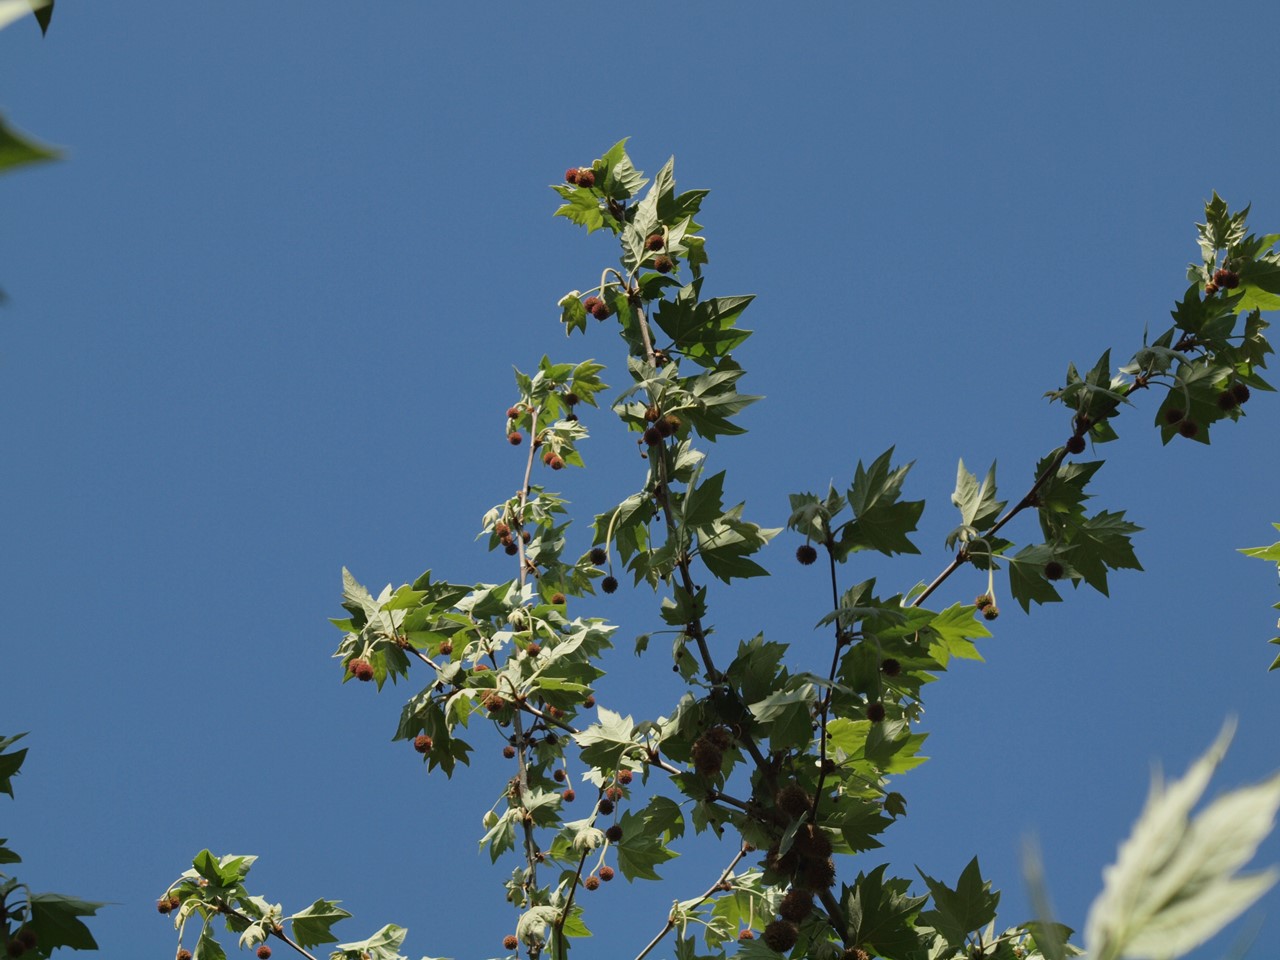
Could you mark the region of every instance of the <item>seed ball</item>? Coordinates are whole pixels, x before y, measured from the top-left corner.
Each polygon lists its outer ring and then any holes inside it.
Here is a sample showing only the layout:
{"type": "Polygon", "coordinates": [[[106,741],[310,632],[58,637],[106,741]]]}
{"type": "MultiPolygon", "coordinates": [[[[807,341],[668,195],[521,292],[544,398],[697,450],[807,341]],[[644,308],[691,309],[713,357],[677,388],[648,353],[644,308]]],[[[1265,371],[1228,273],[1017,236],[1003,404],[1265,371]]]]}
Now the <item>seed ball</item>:
{"type": "Polygon", "coordinates": [[[613,813],[615,808],[615,805],[613,801],[606,797],[598,801],[597,807],[600,813],[607,816],[613,813]]]}
{"type": "Polygon", "coordinates": [[[1054,581],[1062,579],[1065,573],[1065,568],[1059,561],[1049,561],[1044,568],[1044,576],[1049,580],[1054,581]]]}
{"type": "Polygon", "coordinates": [[[589,695],[584,699],[583,704],[584,708],[590,709],[595,707],[596,703],[594,695],[589,695]]]}
{"type": "Polygon", "coordinates": [[[674,434],[675,430],[665,418],[656,422],[653,429],[656,429],[660,437],[664,438],[668,438],[674,434]]]}
{"type": "Polygon", "coordinates": [[[488,665],[483,663],[478,663],[472,668],[476,672],[485,672],[489,670],[488,665]]]}
{"type": "Polygon", "coordinates": [[[595,186],[595,172],[590,168],[580,168],[577,172],[577,183],[578,187],[591,188],[595,186]]]}
{"type": "MultiPolygon", "coordinates": [[[[578,168],[568,168],[565,173],[564,178],[566,182],[573,185],[577,185],[578,181],[578,168]]],[[[515,944],[513,943],[510,948],[514,948],[515,944]]]]}
{"type": "Polygon", "coordinates": [[[983,593],[977,596],[974,601],[974,605],[980,610],[984,610],[993,604],[993,599],[991,595],[983,593]]]}
{"type": "Polygon", "coordinates": [[[1186,415],[1186,411],[1178,407],[1169,407],[1164,411],[1163,418],[1168,425],[1173,425],[1183,421],[1186,415]]]}
{"type": "Polygon", "coordinates": [[[507,418],[512,419],[519,417],[521,413],[521,409],[517,406],[512,406],[507,409],[507,418]]]}
{"type": "Polygon", "coordinates": [[[264,944],[257,948],[256,955],[260,960],[269,960],[272,954],[271,948],[268,945],[264,944]]]}
{"type": "Polygon", "coordinates": [[[730,749],[733,745],[733,736],[729,729],[723,726],[715,726],[706,731],[705,738],[722,751],[730,749]]]}
{"type": "Polygon", "coordinates": [[[617,778],[619,783],[626,785],[631,783],[633,779],[633,772],[627,769],[623,769],[618,772],[617,778]]]}
{"type": "Polygon", "coordinates": [[[350,662],[348,668],[351,674],[361,681],[367,682],[373,679],[374,675],[374,670],[372,666],[369,662],[362,659],[355,659],[350,662]]]}
{"type": "Polygon", "coordinates": [[[1217,293],[1219,288],[1217,284],[1211,281],[1206,283],[1205,292],[1207,296],[1211,296],[1217,293]]]}
{"type": "Polygon", "coordinates": [[[587,877],[583,882],[584,887],[589,891],[593,891],[598,889],[600,885],[600,878],[594,874],[587,877]]]}
{"type": "Polygon", "coordinates": [[[651,426],[644,431],[643,435],[643,439],[645,443],[651,446],[659,444],[663,441],[663,436],[659,429],[655,426],[651,426]]]}
{"type": "Polygon", "coordinates": [[[565,465],[565,461],[560,456],[556,455],[551,457],[549,461],[549,465],[551,469],[557,471],[563,469],[565,465]]]}
{"type": "Polygon", "coordinates": [[[605,563],[608,558],[607,552],[601,547],[595,547],[590,551],[589,558],[592,564],[599,565],[605,563]]]}
{"type": "Polygon", "coordinates": [[[571,788],[566,788],[562,793],[562,799],[566,802],[572,802],[576,797],[576,792],[571,788]]]}
{"type": "Polygon", "coordinates": [[[831,857],[824,860],[812,860],[805,863],[802,869],[802,874],[797,881],[810,889],[817,890],[827,889],[835,883],[835,866],[831,857]]]}
{"type": "Polygon", "coordinates": [[[995,621],[999,616],[999,611],[996,605],[993,603],[983,608],[983,618],[989,621],[995,621]]]}
{"type": "Polygon", "coordinates": [[[515,934],[507,934],[503,940],[503,945],[506,950],[514,950],[518,947],[519,941],[515,934]]]}
{"type": "Polygon", "coordinates": [[[665,240],[662,234],[656,233],[648,236],[645,241],[645,249],[654,252],[661,251],[665,246],[665,240]]]}
{"type": "Polygon", "coordinates": [[[889,677],[895,677],[899,675],[901,671],[901,665],[900,661],[894,658],[885,658],[881,664],[881,669],[884,674],[889,677]]]}
{"type": "Polygon", "coordinates": [[[863,949],[857,947],[847,949],[842,956],[842,960],[871,960],[870,955],[863,949]]]}
{"type": "Polygon", "coordinates": [[[614,824],[607,828],[605,832],[606,838],[611,842],[616,843],[621,841],[623,833],[620,825],[614,824]]]}
{"type": "Polygon", "coordinates": [[[1213,276],[1213,281],[1218,287],[1228,289],[1234,289],[1238,287],[1240,282],[1240,277],[1238,273],[1234,271],[1226,269],[1218,269],[1213,276]]]}
{"type": "Polygon", "coordinates": [[[653,265],[654,269],[658,272],[664,274],[670,273],[674,268],[674,261],[669,257],[665,255],[661,255],[655,258],[653,265]]]}
{"type": "Polygon", "coordinates": [[[603,301],[597,301],[590,311],[593,317],[598,320],[604,320],[611,316],[612,312],[608,304],[603,301]]]}
{"type": "Polygon", "coordinates": [[[516,749],[511,744],[503,747],[503,751],[502,752],[505,759],[513,759],[516,755],[516,749]]]}
{"type": "Polygon", "coordinates": [[[522,444],[523,436],[519,431],[511,431],[507,437],[509,443],[514,446],[522,444]]]}
{"type": "Polygon", "coordinates": [[[611,867],[607,865],[603,865],[598,871],[600,879],[605,882],[611,881],[615,876],[615,870],[611,867]]]}
{"type": "Polygon", "coordinates": [[[873,723],[879,723],[885,719],[886,712],[883,703],[877,701],[869,704],[866,710],[866,717],[873,723]]]}
{"type": "Polygon", "coordinates": [[[1187,419],[1180,422],[1178,426],[1178,433],[1182,436],[1188,438],[1193,438],[1199,433],[1199,425],[1193,420],[1187,419]]]}
{"type": "Polygon", "coordinates": [[[660,419],[662,415],[660,409],[655,405],[651,405],[646,408],[644,416],[645,420],[651,423],[655,422],[660,419]]]}
{"type": "Polygon", "coordinates": [[[500,521],[494,525],[493,532],[500,538],[504,538],[510,535],[510,529],[507,523],[500,521]]]}
{"type": "Polygon", "coordinates": [[[433,749],[433,741],[431,737],[425,734],[421,734],[414,738],[413,746],[415,750],[421,754],[427,754],[433,749]]]}
{"type": "Polygon", "coordinates": [[[162,914],[167,914],[171,912],[173,908],[168,897],[166,897],[159,900],[156,905],[158,912],[162,914]]]}
{"type": "Polygon", "coordinates": [[[703,776],[714,776],[721,771],[723,763],[723,752],[705,736],[697,739],[691,747],[691,755],[695,772],[703,776]]]}
{"type": "Polygon", "coordinates": [[[601,588],[604,593],[609,594],[613,594],[618,588],[618,582],[614,576],[606,576],[601,582],[601,588]]]}
{"type": "Polygon", "coordinates": [[[1242,382],[1236,382],[1231,386],[1231,391],[1238,404],[1242,405],[1248,401],[1251,395],[1249,387],[1242,382]]]}
{"type": "Polygon", "coordinates": [[[505,553],[510,556],[515,556],[519,551],[518,545],[513,541],[509,541],[504,548],[505,553]]]}
{"type": "Polygon", "coordinates": [[[451,642],[446,640],[447,641],[442,642],[439,649],[442,655],[451,655],[453,651],[453,646],[451,642]]]}
{"type": "Polygon", "coordinates": [[[804,544],[797,548],[796,553],[796,559],[803,565],[811,565],[817,560],[817,550],[810,544],[804,544]]]}
{"type": "Polygon", "coordinates": [[[528,544],[531,539],[531,534],[527,531],[522,531],[520,535],[522,543],[528,544]]]}
{"type": "Polygon", "coordinates": [[[191,960],[192,954],[184,948],[180,948],[175,955],[175,960],[191,960]]]}
{"type": "Polygon", "coordinates": [[[1224,411],[1229,411],[1235,409],[1239,405],[1231,389],[1226,389],[1217,396],[1216,401],[1218,408],[1224,411]]]}
{"type": "Polygon", "coordinates": [[[785,953],[795,946],[798,939],[798,929],[796,925],[787,920],[775,920],[766,926],[762,938],[765,944],[778,953],[785,953]]]}
{"type": "Polygon", "coordinates": [[[814,799],[801,787],[797,784],[791,784],[782,788],[775,797],[775,805],[791,818],[796,819],[810,811],[814,799]]]}
{"type": "Polygon", "coordinates": [[[557,782],[564,782],[567,776],[563,768],[558,768],[553,773],[553,779],[557,782]]]}
{"type": "Polygon", "coordinates": [[[599,297],[593,296],[589,296],[583,300],[583,305],[586,312],[594,314],[594,311],[597,306],[601,305],[603,301],[599,297]]]}
{"type": "Polygon", "coordinates": [[[1084,438],[1080,436],[1073,435],[1066,441],[1065,446],[1067,451],[1072,454],[1079,454],[1084,452],[1086,446],[1084,438]]]}
{"type": "Polygon", "coordinates": [[[554,605],[563,605],[566,601],[566,595],[557,591],[550,599],[550,603],[554,605]]]}
{"type": "Polygon", "coordinates": [[[737,937],[739,942],[754,941],[754,932],[749,928],[744,928],[739,933],[737,937]]]}
{"type": "Polygon", "coordinates": [[[779,913],[783,919],[799,924],[804,921],[813,910],[813,895],[811,891],[793,888],[783,898],[779,907],[779,913]]]}

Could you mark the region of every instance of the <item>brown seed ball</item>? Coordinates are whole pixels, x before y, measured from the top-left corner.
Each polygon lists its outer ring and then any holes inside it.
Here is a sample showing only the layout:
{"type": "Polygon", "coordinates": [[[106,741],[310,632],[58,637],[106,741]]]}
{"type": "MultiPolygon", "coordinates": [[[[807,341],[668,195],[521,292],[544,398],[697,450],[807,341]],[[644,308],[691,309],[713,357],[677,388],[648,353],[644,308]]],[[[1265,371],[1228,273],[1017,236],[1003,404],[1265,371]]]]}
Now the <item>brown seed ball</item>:
{"type": "Polygon", "coordinates": [[[589,709],[594,708],[596,704],[595,696],[590,694],[583,700],[583,707],[589,709]]]}
{"type": "Polygon", "coordinates": [[[734,743],[733,735],[727,727],[721,726],[715,726],[706,731],[705,736],[709,741],[722,751],[730,749],[734,743]]]}
{"type": "Polygon", "coordinates": [[[796,925],[786,920],[775,920],[766,926],[762,936],[764,943],[769,947],[779,953],[785,953],[795,946],[798,939],[798,929],[796,925]]]}
{"type": "Polygon", "coordinates": [[[606,838],[610,841],[614,843],[620,842],[624,833],[620,825],[614,824],[607,828],[605,832],[606,838]]]}
{"type": "Polygon", "coordinates": [[[272,954],[270,946],[263,944],[256,949],[256,956],[261,960],[269,960],[272,954]]]}
{"type": "Polygon", "coordinates": [[[509,759],[515,758],[517,752],[514,746],[510,745],[505,745],[502,752],[504,758],[509,759]]]}
{"type": "Polygon", "coordinates": [[[512,445],[519,445],[522,443],[523,437],[519,431],[512,431],[507,435],[508,442],[512,445]]]}
{"type": "Polygon", "coordinates": [[[618,581],[612,576],[606,576],[601,582],[601,588],[604,593],[611,594],[615,592],[618,588],[618,581]]]}
{"type": "Polygon", "coordinates": [[[599,813],[607,816],[613,813],[615,809],[614,801],[606,797],[599,799],[597,806],[599,813]]]}
{"type": "Polygon", "coordinates": [[[531,538],[531,534],[527,531],[522,531],[520,535],[521,541],[526,544],[530,543],[531,538]]]}
{"type": "Polygon", "coordinates": [[[739,931],[737,938],[739,942],[753,941],[756,934],[749,928],[745,928],[739,931]]]}
{"type": "Polygon", "coordinates": [[[1187,419],[1178,424],[1178,433],[1185,438],[1193,438],[1199,433],[1199,425],[1193,420],[1187,419]]]}
{"type": "Polygon", "coordinates": [[[577,172],[577,183],[578,187],[591,188],[595,186],[595,174],[592,168],[580,168],[577,172]]]}
{"type": "Polygon", "coordinates": [[[1176,424],[1183,420],[1186,415],[1186,411],[1178,407],[1169,407],[1164,412],[1163,417],[1166,423],[1171,425],[1176,424]]]}
{"type": "Polygon", "coordinates": [[[1236,382],[1231,386],[1231,391],[1238,404],[1242,405],[1248,401],[1251,395],[1249,387],[1245,384],[1241,382],[1236,382]]]}
{"type": "Polygon", "coordinates": [[[654,425],[654,427],[662,438],[668,438],[674,434],[675,430],[667,421],[665,417],[657,421],[654,425]]]}
{"type": "Polygon", "coordinates": [[[173,908],[168,897],[160,899],[157,903],[157,911],[162,914],[167,914],[171,912],[173,908]]]}
{"type": "Polygon", "coordinates": [[[703,776],[713,776],[721,772],[723,761],[723,752],[705,737],[700,737],[692,744],[691,755],[695,772],[703,776]]]}
{"type": "Polygon", "coordinates": [[[1084,437],[1074,435],[1066,441],[1065,446],[1067,451],[1072,454],[1079,454],[1084,452],[1086,445],[1084,437]]]}
{"type": "Polygon", "coordinates": [[[802,857],[809,859],[817,858],[824,859],[832,855],[833,849],[830,837],[822,830],[809,823],[796,833],[794,841],[796,849],[802,857]]]}
{"type": "Polygon", "coordinates": [[[984,610],[994,602],[992,596],[984,593],[977,596],[974,601],[974,605],[980,610],[984,610]]]}
{"type": "Polygon", "coordinates": [[[989,621],[995,621],[999,616],[999,609],[993,603],[983,609],[983,618],[989,621]]]}
{"type": "Polygon", "coordinates": [[[427,754],[433,749],[433,741],[431,737],[425,734],[421,734],[414,738],[413,745],[415,750],[421,754],[427,754]]]}
{"type": "Polygon", "coordinates": [[[517,544],[513,541],[508,541],[504,547],[504,552],[510,556],[514,556],[518,554],[519,548],[517,544]]]}
{"type": "MultiPolygon", "coordinates": [[[[565,173],[564,178],[567,183],[574,185],[578,183],[578,168],[568,168],[565,173]]],[[[509,949],[514,948],[515,944],[513,943],[509,949]]]]}
{"type": "Polygon", "coordinates": [[[650,405],[646,410],[644,416],[645,420],[651,423],[658,421],[661,417],[661,410],[655,405],[650,405]]]}
{"type": "Polygon", "coordinates": [[[663,436],[657,427],[649,427],[644,431],[643,436],[644,442],[651,446],[656,445],[662,442],[663,436]]]}
{"type": "Polygon", "coordinates": [[[1238,407],[1238,402],[1229,388],[1220,393],[1216,399],[1216,404],[1218,408],[1224,411],[1229,411],[1238,407]]]}
{"type": "Polygon", "coordinates": [[[564,782],[567,775],[564,769],[557,768],[553,773],[553,779],[557,782],[564,782]]]}
{"type": "Polygon", "coordinates": [[[1216,284],[1219,288],[1230,289],[1234,289],[1238,287],[1240,282],[1240,277],[1238,273],[1234,271],[1226,269],[1218,269],[1213,276],[1212,282],[1216,284]]]}
{"type": "Polygon", "coordinates": [[[801,873],[797,880],[801,885],[814,890],[821,890],[829,888],[834,884],[836,875],[834,861],[828,858],[822,861],[818,859],[807,861],[803,864],[801,873]]]}
{"type": "Polygon", "coordinates": [[[472,668],[476,672],[485,672],[489,670],[488,665],[483,663],[478,663],[472,668]]]}
{"type": "Polygon", "coordinates": [[[842,956],[842,960],[871,960],[870,954],[860,948],[856,947],[847,949],[842,956]]]}
{"type": "Polygon", "coordinates": [[[1065,574],[1065,569],[1062,563],[1055,560],[1045,564],[1044,571],[1044,576],[1049,580],[1053,581],[1060,580],[1065,574]]]}
{"type": "Polygon", "coordinates": [[[652,252],[661,251],[665,246],[665,237],[660,233],[654,233],[647,237],[644,245],[646,249],[652,252]]]}
{"type": "Polygon", "coordinates": [[[513,406],[508,408],[506,412],[509,419],[513,419],[519,416],[522,412],[520,407],[516,406],[513,406]]]}
{"type": "Polygon", "coordinates": [[[349,662],[348,669],[350,674],[361,681],[368,682],[374,678],[374,669],[368,661],[361,659],[355,659],[349,662]]]}
{"type": "Polygon", "coordinates": [[[796,553],[796,560],[803,565],[811,565],[817,560],[817,551],[811,544],[804,544],[797,548],[796,553]]]}
{"type": "Polygon", "coordinates": [[[599,876],[602,881],[609,882],[615,877],[615,872],[613,868],[607,865],[605,865],[599,868],[599,876]]]}
{"type": "Polygon", "coordinates": [[[1206,283],[1205,292],[1207,296],[1211,296],[1217,293],[1219,288],[1217,284],[1211,281],[1206,283]]]}
{"type": "Polygon", "coordinates": [[[633,777],[633,772],[627,769],[619,770],[617,777],[619,783],[624,784],[631,784],[633,777]]]}
{"type": "Polygon", "coordinates": [[[901,663],[895,658],[885,658],[881,664],[881,670],[887,677],[895,677],[899,675],[901,671],[901,663]]]}
{"type": "Polygon", "coordinates": [[[813,798],[801,787],[797,784],[790,784],[780,789],[775,798],[776,806],[792,819],[796,819],[809,812],[813,804],[813,798]]]}
{"type": "Polygon", "coordinates": [[[551,457],[549,461],[549,465],[553,470],[558,471],[565,467],[565,461],[560,456],[556,455],[551,457]]]}
{"type": "Polygon", "coordinates": [[[869,704],[866,709],[866,713],[867,719],[874,723],[882,722],[885,718],[886,712],[883,703],[877,701],[869,704]]]}
{"type": "Polygon", "coordinates": [[[592,564],[599,565],[604,563],[608,560],[608,555],[604,548],[600,547],[594,547],[590,552],[589,558],[592,564]]]}
{"type": "Polygon", "coordinates": [[[573,802],[576,797],[575,791],[571,788],[566,788],[562,793],[562,799],[566,802],[573,802]]]}
{"type": "Polygon", "coordinates": [[[192,954],[184,948],[180,948],[175,955],[175,960],[191,960],[192,954]]]}
{"type": "Polygon", "coordinates": [[[660,255],[654,259],[653,267],[657,272],[665,274],[670,273],[674,268],[674,261],[669,257],[665,255],[660,255]]]}
{"type": "Polygon", "coordinates": [[[589,891],[593,891],[598,889],[600,885],[600,878],[594,874],[587,877],[583,882],[584,887],[589,891]]]}
{"type": "Polygon", "coordinates": [[[508,950],[513,950],[517,949],[519,942],[517,936],[513,934],[507,934],[503,940],[503,947],[508,950]]]}
{"type": "Polygon", "coordinates": [[[605,301],[598,301],[592,308],[590,312],[595,319],[600,320],[606,319],[612,314],[612,310],[605,301]]]}
{"type": "Polygon", "coordinates": [[[442,655],[451,655],[453,651],[453,646],[451,642],[446,640],[440,644],[439,650],[442,655]]]}
{"type": "Polygon", "coordinates": [[[586,312],[594,314],[594,310],[604,302],[599,297],[593,296],[589,296],[583,300],[583,305],[586,312]]]}
{"type": "Polygon", "coordinates": [[[558,592],[553,594],[549,602],[554,605],[562,605],[566,603],[566,596],[562,593],[558,592]]]}
{"type": "Polygon", "coordinates": [[[507,523],[500,521],[494,525],[493,533],[500,538],[505,538],[509,536],[510,532],[510,528],[507,523]]]}
{"type": "Polygon", "coordinates": [[[779,913],[782,918],[797,924],[803,922],[813,910],[814,900],[812,891],[793,888],[783,898],[779,907],[779,913]]]}

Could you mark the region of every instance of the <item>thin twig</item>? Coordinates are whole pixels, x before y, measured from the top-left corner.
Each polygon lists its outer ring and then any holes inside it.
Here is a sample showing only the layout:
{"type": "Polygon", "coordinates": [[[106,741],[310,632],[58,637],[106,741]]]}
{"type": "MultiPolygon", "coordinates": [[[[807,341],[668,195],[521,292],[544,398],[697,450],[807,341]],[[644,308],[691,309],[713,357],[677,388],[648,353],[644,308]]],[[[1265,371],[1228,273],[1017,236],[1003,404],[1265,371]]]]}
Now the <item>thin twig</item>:
{"type": "MultiPolygon", "coordinates": [[[[703,903],[720,890],[736,866],[748,852],[748,846],[745,842],[729,864],[721,873],[714,884],[690,905],[692,909],[703,903]]],[[[641,960],[676,926],[673,914],[669,914],[666,924],[634,959],[641,960]]]]}

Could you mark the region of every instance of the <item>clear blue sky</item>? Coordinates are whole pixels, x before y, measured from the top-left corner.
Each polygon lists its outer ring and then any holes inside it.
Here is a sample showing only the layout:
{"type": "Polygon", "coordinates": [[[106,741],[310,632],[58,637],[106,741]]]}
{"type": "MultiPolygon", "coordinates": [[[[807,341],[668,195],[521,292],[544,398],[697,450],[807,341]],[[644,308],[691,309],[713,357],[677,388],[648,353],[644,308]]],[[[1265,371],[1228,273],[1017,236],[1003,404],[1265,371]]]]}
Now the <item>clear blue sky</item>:
{"type": "MultiPolygon", "coordinates": [[[[174,934],[153,903],[199,849],[260,855],[255,890],[292,910],[331,897],[357,915],[335,931],[356,940],[391,920],[409,927],[409,956],[494,957],[515,919],[477,842],[481,817],[510,775],[494,739],[454,782],[428,778],[409,747],[389,742],[407,688],[341,687],[332,654],[343,564],[374,589],[430,569],[454,582],[506,579],[509,565],[473,542],[483,512],[518,486],[521,462],[502,437],[513,363],[597,357],[625,384],[619,340],[601,331],[566,343],[554,304],[567,289],[590,287],[615,248],[556,219],[549,184],[628,134],[636,164],[651,173],[673,152],[682,187],[707,187],[708,293],[753,293],[744,390],[769,396],[744,417],[750,432],[711,451],[754,520],[781,526],[789,492],[840,484],[891,443],[915,465],[908,493],[929,499],[916,556],[889,564],[859,559],[850,572],[901,590],[941,569],[957,457],[977,469],[998,458],[1004,493],[1021,494],[1037,457],[1066,437],[1066,422],[1041,396],[1109,346],[1127,358],[1183,291],[1202,202],[1215,188],[1263,231],[1280,231],[1278,6],[1262,4],[940,4],[447,5],[414,3],[61,3],[47,39],[29,22],[0,33],[0,105],[17,126],[67,148],[67,161],[0,178],[0,281],[10,298],[0,324],[0,572],[6,596],[0,732],[29,731],[30,759],[2,821],[32,886],[117,902],[92,925],[107,957],[172,957],[174,934]]],[[[1146,792],[1152,759],[1179,774],[1233,713],[1241,727],[1220,784],[1257,780],[1277,768],[1280,675],[1268,676],[1276,570],[1233,551],[1273,540],[1280,402],[1257,395],[1241,425],[1216,430],[1214,447],[1157,441],[1152,401],[1121,418],[1093,503],[1130,512],[1146,572],[1114,576],[1110,601],[1083,591],[1026,618],[1008,603],[985,654],[926,690],[929,763],[900,780],[909,814],[859,866],[953,879],[974,853],[1004,895],[1002,921],[1030,917],[1017,854],[1024,835],[1038,835],[1060,917],[1077,928],[1146,792]]],[[[782,536],[763,559],[778,575],[741,593],[713,592],[713,618],[725,643],[757,633],[825,652],[826,638],[810,630],[827,603],[822,575],[794,564],[795,538],[782,536]]],[[[669,901],[703,891],[729,853],[699,847],[666,869],[670,885],[607,886],[590,898],[584,957],[633,955],[662,924],[669,901]]],[[[621,622],[617,658],[600,700],[637,717],[669,709],[674,688],[662,650],[633,659],[629,639],[658,623],[654,597],[622,592],[577,608],[621,622]]],[[[557,476],[584,521],[643,482],[631,442],[602,414],[589,417],[588,472],[557,476]]],[[[1280,892],[1260,908],[1259,958],[1280,935],[1280,892]]],[[[946,585],[942,601],[969,600],[983,585],[973,572],[946,585]]]]}

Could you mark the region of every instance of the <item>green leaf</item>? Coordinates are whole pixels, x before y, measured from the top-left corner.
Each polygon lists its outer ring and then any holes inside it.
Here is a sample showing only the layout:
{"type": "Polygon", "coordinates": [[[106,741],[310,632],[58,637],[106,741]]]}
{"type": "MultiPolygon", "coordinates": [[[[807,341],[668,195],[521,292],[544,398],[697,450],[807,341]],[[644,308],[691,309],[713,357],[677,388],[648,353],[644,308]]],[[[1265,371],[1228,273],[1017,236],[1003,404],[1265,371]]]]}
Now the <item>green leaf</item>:
{"type": "Polygon", "coordinates": [[[622,831],[622,839],[615,844],[619,868],[628,880],[642,879],[661,880],[654,867],[679,855],[666,845],[669,840],[684,833],[684,820],[678,806],[667,797],[655,797],[638,814],[630,811],[623,814],[618,823],[622,831]]]}
{"type": "Polygon", "coordinates": [[[210,928],[205,927],[202,931],[193,954],[193,960],[226,960],[226,955],[220,944],[214,937],[210,928]]]}
{"type": "Polygon", "coordinates": [[[911,956],[922,944],[922,935],[916,929],[914,920],[928,896],[913,897],[906,894],[910,883],[900,878],[884,879],[885,864],[864,875],[860,873],[852,888],[842,887],[842,903],[849,917],[850,940],[872,950],[881,956],[893,958],[911,956]]]}
{"type": "Polygon", "coordinates": [[[1071,548],[1070,565],[1088,584],[1104,595],[1108,595],[1107,571],[1119,569],[1142,570],[1141,566],[1133,550],[1130,537],[1143,529],[1124,519],[1124,512],[1102,511],[1069,531],[1066,542],[1071,548]]]}
{"type": "Polygon", "coordinates": [[[46,34],[50,24],[53,12],[55,0],[28,0],[29,5],[40,27],[42,35],[46,34]]]}
{"type": "Polygon", "coordinates": [[[1049,562],[1058,558],[1058,552],[1051,544],[1027,545],[1011,557],[1007,558],[1011,594],[1025,612],[1029,612],[1031,603],[1041,604],[1061,601],[1061,596],[1050,581],[1044,577],[1044,568],[1049,562]]]}
{"type": "Polygon", "coordinates": [[[1128,839],[1121,845],[1116,862],[1104,871],[1104,888],[1089,909],[1085,937],[1086,951],[1093,960],[1116,960],[1120,957],[1156,960],[1181,956],[1203,943],[1255,903],[1280,877],[1276,869],[1250,874],[1239,873],[1272,829],[1280,801],[1280,773],[1261,783],[1222,794],[1192,819],[1190,815],[1227,749],[1235,725],[1229,721],[1209,751],[1195,762],[1184,777],[1166,787],[1157,774],[1143,812],[1128,839]]]}
{"type": "Polygon", "coordinates": [[[25,736],[25,732],[8,737],[0,738],[0,791],[13,798],[12,777],[17,774],[25,759],[27,752],[26,748],[8,753],[4,752],[15,742],[25,736]]]}
{"type": "Polygon", "coordinates": [[[319,899],[305,909],[286,918],[292,923],[293,938],[303,947],[315,946],[323,943],[336,942],[337,938],[331,934],[331,927],[337,922],[352,915],[338,907],[338,901],[330,901],[319,899]]]}
{"type": "Polygon", "coordinates": [[[405,960],[398,950],[406,935],[408,930],[393,924],[388,924],[364,941],[339,944],[333,949],[330,960],[405,960]]]}
{"type": "Polygon", "coordinates": [[[51,147],[42,144],[20,133],[0,117],[0,173],[5,171],[29,164],[54,160],[60,158],[60,153],[51,147]]]}
{"type": "Polygon", "coordinates": [[[954,889],[926,874],[917,866],[918,871],[933,895],[934,909],[920,913],[919,922],[937,930],[953,949],[963,949],[968,934],[980,930],[995,919],[1000,893],[991,891],[991,882],[982,880],[977,858],[975,856],[964,869],[954,889]]]}
{"type": "Polygon", "coordinates": [[[873,549],[890,556],[899,553],[914,554],[919,552],[906,535],[914,530],[925,506],[924,501],[899,501],[902,485],[912,464],[893,468],[890,463],[895,448],[890,447],[866,469],[860,460],[856,469],[854,482],[846,496],[855,516],[841,527],[842,532],[836,550],[837,559],[844,559],[849,553],[866,549],[873,549]]]}
{"type": "Polygon", "coordinates": [[[624,717],[603,707],[597,707],[599,721],[572,736],[581,748],[581,759],[586,763],[603,771],[612,771],[620,768],[622,756],[635,747],[633,737],[635,725],[631,716],[624,717]]]}
{"type": "Polygon", "coordinates": [[[76,950],[94,950],[99,949],[88,928],[79,918],[94,915],[105,903],[87,901],[55,893],[30,894],[31,921],[36,933],[41,951],[50,953],[54,948],[63,947],[76,950]]]}
{"type": "Polygon", "coordinates": [[[996,500],[995,462],[991,466],[981,484],[975,475],[969,472],[961,459],[958,464],[956,487],[950,501],[959,509],[961,516],[961,526],[952,531],[945,540],[947,548],[952,549],[960,542],[969,542],[991,526],[1005,506],[1005,502],[996,500]]]}

